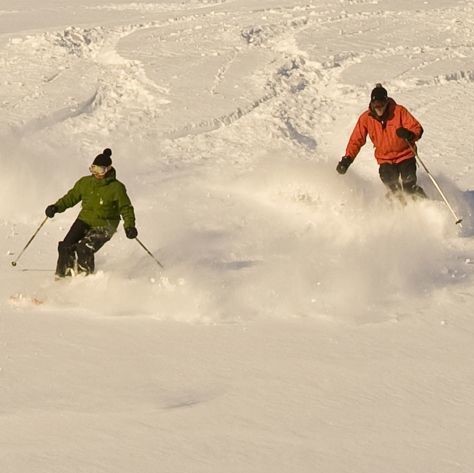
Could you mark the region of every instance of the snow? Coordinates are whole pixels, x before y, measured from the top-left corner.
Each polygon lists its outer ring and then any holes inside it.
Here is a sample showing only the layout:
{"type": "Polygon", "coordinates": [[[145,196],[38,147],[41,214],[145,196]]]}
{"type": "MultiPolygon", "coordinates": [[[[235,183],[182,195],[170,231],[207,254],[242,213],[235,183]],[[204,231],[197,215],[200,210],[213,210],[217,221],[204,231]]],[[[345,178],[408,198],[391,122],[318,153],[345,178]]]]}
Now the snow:
{"type": "Polygon", "coordinates": [[[0,279],[0,471],[11,473],[187,472],[470,473],[474,470],[474,287],[474,194],[472,126],[474,119],[474,4],[468,0],[198,0],[178,1],[2,0],[0,7],[0,161],[0,279]],[[44,219],[44,208],[64,194],[105,147],[110,147],[118,178],[125,183],[136,210],[139,238],[166,268],[162,270],[138,244],[125,238],[123,227],[96,256],[97,274],[68,281],[53,281],[56,249],[78,212],[75,208],[48,220],[13,268],[12,264],[44,219]],[[431,200],[400,206],[388,203],[369,142],[344,177],[334,172],[350,133],[375,83],[380,82],[421,121],[425,130],[418,152],[464,222],[459,227],[425,172],[419,168],[419,180],[431,200]]]}

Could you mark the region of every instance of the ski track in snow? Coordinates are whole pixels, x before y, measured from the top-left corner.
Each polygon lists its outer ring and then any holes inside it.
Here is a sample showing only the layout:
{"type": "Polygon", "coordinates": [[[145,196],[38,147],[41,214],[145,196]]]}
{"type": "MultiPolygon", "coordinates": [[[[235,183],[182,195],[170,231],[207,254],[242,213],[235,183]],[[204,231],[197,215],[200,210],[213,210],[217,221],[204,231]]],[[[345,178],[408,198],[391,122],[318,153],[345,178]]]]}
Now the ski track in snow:
{"type": "MultiPolygon", "coordinates": [[[[444,176],[452,175],[450,156],[433,163],[466,220],[460,233],[450,226],[450,216],[438,202],[409,207],[404,212],[413,228],[398,227],[399,211],[386,219],[387,204],[372,203],[384,194],[377,178],[367,179],[351,173],[343,183],[333,171],[357,114],[361,112],[372,84],[380,80],[421,118],[428,133],[440,123],[429,115],[439,107],[453,120],[459,112],[458,105],[449,106],[449,98],[461,92],[469,105],[474,97],[472,6],[466,2],[442,12],[448,21],[438,26],[438,12],[427,7],[412,16],[378,9],[378,1],[345,1],[320,7],[309,5],[247,10],[224,1],[159,4],[137,3],[90,6],[95,12],[137,10],[152,17],[144,23],[68,28],[11,38],[0,54],[0,64],[6,71],[1,99],[4,111],[0,127],[11,145],[2,158],[12,173],[19,154],[29,150],[28,139],[46,156],[45,165],[55,165],[55,141],[69,135],[77,143],[67,151],[85,162],[104,146],[121,147],[120,176],[142,175],[129,184],[141,206],[141,228],[158,214],[171,228],[161,229],[166,270],[163,275],[149,269],[150,261],[137,250],[131,255],[147,266],[147,276],[140,275],[140,265],[121,272],[119,265],[128,265],[130,254],[108,264],[118,275],[97,274],[89,281],[73,282],[59,293],[54,284],[39,285],[38,294],[24,295],[17,289],[25,275],[20,274],[7,289],[17,295],[8,304],[41,311],[74,306],[83,289],[93,296],[82,306],[93,312],[96,287],[113,291],[122,304],[111,308],[110,315],[141,314],[153,317],[206,322],[233,322],[263,314],[272,317],[313,317],[337,320],[375,321],[381,307],[402,305],[404,291],[419,291],[420,310],[425,306],[427,294],[472,281],[472,268],[464,263],[474,252],[470,237],[474,236],[472,190],[464,190],[472,169],[456,170],[459,186],[444,176]],[[411,262],[400,249],[388,258],[389,270],[369,266],[364,276],[360,274],[373,253],[384,259],[387,242],[408,241],[407,233],[415,243],[411,262]],[[370,299],[385,287],[384,277],[392,281],[394,300],[370,299]],[[416,29],[436,31],[434,44],[418,44],[416,29]],[[141,302],[139,310],[121,297],[132,285],[141,302]],[[140,188],[150,192],[156,186],[158,203],[139,200],[140,188]],[[357,307],[339,300],[340,285],[346,286],[357,307]],[[158,165],[164,175],[155,182],[147,176],[158,165]],[[377,79],[365,71],[378,69],[378,64],[388,65],[377,79]],[[324,36],[338,30],[338,40],[325,45],[324,36]],[[435,233],[425,241],[416,241],[420,230],[435,233]],[[389,26],[384,37],[374,39],[373,31],[389,26]],[[298,288],[290,297],[285,293],[289,280],[298,288]],[[403,41],[403,32],[416,30],[410,39],[403,41]],[[159,19],[164,12],[176,12],[175,16],[159,19]],[[173,222],[171,214],[178,214],[183,222],[173,222]],[[156,301],[162,301],[163,311],[156,309],[156,301]],[[172,193],[184,193],[184,202],[172,193]],[[45,299],[41,307],[33,301],[45,299]]],[[[434,134],[420,146],[430,156],[449,154],[434,134]]],[[[115,259],[125,244],[121,238],[106,252],[115,259]]],[[[15,238],[5,239],[10,252],[19,246],[19,233],[15,230],[15,238]]],[[[59,193],[64,187],[64,177],[53,176],[52,187],[59,193]]],[[[360,158],[359,171],[375,167],[372,161],[360,158]]],[[[39,208],[26,200],[30,218],[39,208]]],[[[54,244],[50,245],[47,262],[54,261],[54,244]]],[[[464,112],[469,123],[474,117],[466,105],[464,112]]],[[[3,225],[11,228],[14,222],[7,216],[3,225]]],[[[36,197],[41,210],[48,202],[36,197]]],[[[21,237],[32,227],[21,226],[21,237]]],[[[37,176],[25,176],[27,186],[37,176]]],[[[396,317],[391,310],[383,321],[396,317]]],[[[431,187],[428,194],[438,199],[431,187]]]]}

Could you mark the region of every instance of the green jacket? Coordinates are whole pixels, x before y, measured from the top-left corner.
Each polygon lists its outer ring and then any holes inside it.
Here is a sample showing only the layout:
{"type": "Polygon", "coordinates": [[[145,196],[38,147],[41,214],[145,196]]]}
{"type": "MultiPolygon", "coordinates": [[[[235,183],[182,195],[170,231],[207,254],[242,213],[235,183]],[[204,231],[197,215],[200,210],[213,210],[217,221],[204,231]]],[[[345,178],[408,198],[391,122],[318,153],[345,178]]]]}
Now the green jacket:
{"type": "Polygon", "coordinates": [[[55,203],[57,208],[60,213],[82,201],[82,208],[78,216],[79,219],[94,228],[99,227],[107,228],[110,232],[115,232],[120,221],[120,217],[124,218],[124,228],[135,227],[135,218],[134,209],[127,194],[126,187],[121,182],[116,179],[116,173],[113,167],[103,179],[98,179],[91,175],[83,177],[76,182],[72,189],[55,203]]]}

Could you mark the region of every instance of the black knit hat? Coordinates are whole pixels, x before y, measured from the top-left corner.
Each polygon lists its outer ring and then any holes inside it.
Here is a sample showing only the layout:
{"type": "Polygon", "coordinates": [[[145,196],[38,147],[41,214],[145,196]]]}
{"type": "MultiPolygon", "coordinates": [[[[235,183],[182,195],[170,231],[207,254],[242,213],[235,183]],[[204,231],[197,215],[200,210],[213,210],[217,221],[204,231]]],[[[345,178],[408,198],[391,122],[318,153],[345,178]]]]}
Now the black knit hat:
{"type": "Polygon", "coordinates": [[[386,89],[379,83],[378,82],[373,90],[372,89],[371,96],[371,101],[386,101],[388,97],[388,94],[386,89]]]}
{"type": "Polygon", "coordinates": [[[93,162],[93,165],[102,166],[107,167],[112,165],[112,162],[111,157],[112,153],[111,149],[107,148],[103,150],[102,154],[97,155],[93,162]]]}

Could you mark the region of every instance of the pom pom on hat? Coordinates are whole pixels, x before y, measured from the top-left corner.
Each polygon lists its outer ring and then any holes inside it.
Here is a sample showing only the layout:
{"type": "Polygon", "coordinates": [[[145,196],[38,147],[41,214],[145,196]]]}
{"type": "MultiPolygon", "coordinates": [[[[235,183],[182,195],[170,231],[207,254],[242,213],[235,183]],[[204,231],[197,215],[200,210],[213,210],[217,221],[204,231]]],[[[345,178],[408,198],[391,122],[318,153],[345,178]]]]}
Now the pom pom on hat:
{"type": "Polygon", "coordinates": [[[103,150],[102,154],[97,155],[93,162],[93,165],[102,166],[107,167],[112,165],[112,161],[111,158],[112,152],[110,148],[107,148],[103,150]]]}

